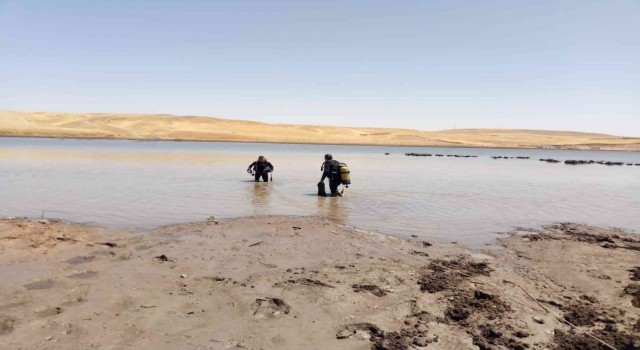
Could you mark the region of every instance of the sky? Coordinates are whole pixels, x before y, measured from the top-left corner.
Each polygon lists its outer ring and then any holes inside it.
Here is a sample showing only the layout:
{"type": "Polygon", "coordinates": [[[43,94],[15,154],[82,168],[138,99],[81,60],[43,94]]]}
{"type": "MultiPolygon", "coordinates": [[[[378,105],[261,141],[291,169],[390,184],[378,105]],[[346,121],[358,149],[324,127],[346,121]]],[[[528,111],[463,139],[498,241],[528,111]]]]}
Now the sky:
{"type": "Polygon", "coordinates": [[[559,1],[492,1],[288,0],[284,1],[208,0],[0,0],[0,109],[67,112],[160,113],[183,115],[200,115],[278,123],[387,127],[433,130],[460,128],[506,128],[589,131],[640,137],[640,1],[559,1]]]}

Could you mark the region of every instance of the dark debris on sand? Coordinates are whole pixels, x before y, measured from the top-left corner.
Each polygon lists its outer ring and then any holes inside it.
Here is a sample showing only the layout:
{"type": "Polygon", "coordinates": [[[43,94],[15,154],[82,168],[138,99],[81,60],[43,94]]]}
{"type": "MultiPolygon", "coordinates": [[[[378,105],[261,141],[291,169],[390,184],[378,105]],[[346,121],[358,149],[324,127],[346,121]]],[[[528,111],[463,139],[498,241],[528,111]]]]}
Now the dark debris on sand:
{"type": "Polygon", "coordinates": [[[511,310],[508,304],[501,300],[498,296],[477,290],[475,291],[457,291],[453,296],[449,298],[450,302],[445,314],[449,320],[466,325],[472,315],[477,315],[483,319],[492,320],[500,318],[504,313],[511,310]]]}
{"type": "Polygon", "coordinates": [[[308,278],[301,278],[299,279],[290,279],[285,281],[279,282],[274,285],[276,287],[284,287],[288,285],[304,285],[312,287],[331,288],[336,288],[333,286],[320,281],[308,278]]]}
{"type": "Polygon", "coordinates": [[[623,295],[628,295],[632,296],[632,298],[631,302],[634,307],[636,307],[640,308],[640,284],[636,283],[631,283],[624,288],[623,295]]]}
{"type": "MultiPolygon", "coordinates": [[[[573,350],[577,349],[584,350],[610,350],[612,349],[594,338],[582,332],[577,331],[574,329],[568,331],[564,331],[556,329],[554,333],[554,350],[573,350]]],[[[640,349],[640,336],[621,331],[614,324],[607,324],[604,328],[591,331],[592,335],[619,350],[629,350],[640,349]]]]}
{"type": "Polygon", "coordinates": [[[628,273],[629,271],[631,275],[630,278],[632,281],[640,281],[640,266],[636,266],[631,269],[628,270],[628,273]]]}
{"type": "Polygon", "coordinates": [[[414,349],[417,347],[426,347],[429,343],[437,342],[438,338],[426,336],[426,332],[422,332],[415,329],[403,329],[398,332],[392,332],[386,333],[383,337],[376,339],[372,347],[372,350],[407,350],[414,349]]]}
{"type": "MultiPolygon", "coordinates": [[[[581,242],[597,244],[604,248],[611,249],[625,249],[637,251],[640,251],[640,239],[634,237],[628,236],[623,237],[615,233],[609,233],[605,232],[601,233],[594,233],[590,232],[589,228],[578,224],[564,222],[566,223],[561,223],[544,226],[546,230],[559,232],[566,236],[562,237],[554,236],[550,234],[540,234],[538,240],[543,239],[566,239],[581,242]]],[[[531,240],[533,235],[528,236],[531,240]]]]}
{"type": "Polygon", "coordinates": [[[480,275],[488,276],[492,270],[486,262],[474,262],[463,257],[459,257],[452,260],[438,259],[434,259],[421,275],[418,283],[420,286],[421,291],[432,293],[455,289],[462,280],[480,275]]]}
{"type": "Polygon", "coordinates": [[[569,322],[575,326],[593,326],[599,317],[599,313],[590,305],[586,303],[576,302],[571,304],[564,307],[564,319],[569,322]]]}
{"type": "Polygon", "coordinates": [[[521,332],[518,337],[515,333],[516,339],[500,329],[507,329],[511,326],[503,325],[481,324],[476,331],[470,332],[473,340],[473,344],[477,346],[481,350],[492,350],[498,347],[501,348],[520,350],[529,349],[529,345],[518,340],[517,338],[525,338],[521,332]]]}

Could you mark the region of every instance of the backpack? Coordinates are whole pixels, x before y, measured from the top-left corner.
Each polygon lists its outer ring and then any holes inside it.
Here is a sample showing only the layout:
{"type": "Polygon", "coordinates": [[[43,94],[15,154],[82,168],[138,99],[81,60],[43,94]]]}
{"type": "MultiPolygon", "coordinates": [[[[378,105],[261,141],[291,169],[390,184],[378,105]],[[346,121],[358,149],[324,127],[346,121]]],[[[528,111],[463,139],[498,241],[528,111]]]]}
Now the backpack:
{"type": "Polygon", "coordinates": [[[339,180],[340,178],[340,170],[341,164],[339,161],[335,160],[330,160],[325,163],[325,167],[328,167],[329,178],[335,180],[339,180]]]}

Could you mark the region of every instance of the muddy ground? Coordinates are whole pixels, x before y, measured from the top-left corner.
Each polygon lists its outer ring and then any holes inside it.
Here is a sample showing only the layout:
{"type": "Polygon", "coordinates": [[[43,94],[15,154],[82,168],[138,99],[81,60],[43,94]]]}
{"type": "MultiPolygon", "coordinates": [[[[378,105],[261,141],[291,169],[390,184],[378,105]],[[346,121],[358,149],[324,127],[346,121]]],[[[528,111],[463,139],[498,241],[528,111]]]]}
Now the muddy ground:
{"type": "Polygon", "coordinates": [[[164,226],[149,232],[124,231],[63,222],[16,219],[0,221],[0,349],[428,349],[612,349],[639,349],[640,341],[640,237],[620,231],[565,223],[538,228],[521,228],[505,236],[486,252],[472,252],[460,245],[434,242],[410,242],[357,230],[319,218],[263,217],[164,226]]]}

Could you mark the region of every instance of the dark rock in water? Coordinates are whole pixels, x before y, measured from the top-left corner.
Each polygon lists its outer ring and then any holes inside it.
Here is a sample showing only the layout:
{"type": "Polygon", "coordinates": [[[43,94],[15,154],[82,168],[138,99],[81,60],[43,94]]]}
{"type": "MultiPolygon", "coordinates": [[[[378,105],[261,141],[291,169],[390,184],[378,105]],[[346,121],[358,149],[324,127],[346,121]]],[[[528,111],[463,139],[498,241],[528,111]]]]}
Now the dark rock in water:
{"type": "Polygon", "coordinates": [[[620,166],[625,164],[622,162],[614,162],[608,161],[604,163],[604,165],[611,166],[620,166]]]}
{"type": "Polygon", "coordinates": [[[439,154],[434,155],[438,157],[442,157],[445,155],[439,154]]]}
{"type": "Polygon", "coordinates": [[[629,166],[633,166],[633,164],[632,163],[628,163],[625,165],[629,166]]]}
{"type": "Polygon", "coordinates": [[[390,155],[390,153],[385,153],[385,155],[390,155]]]}
{"type": "Polygon", "coordinates": [[[572,165],[587,164],[591,164],[590,161],[582,160],[567,160],[566,159],[565,164],[572,165]]]}
{"type": "Polygon", "coordinates": [[[551,159],[540,159],[540,161],[542,161],[550,163],[557,163],[561,162],[559,160],[551,159]]]}

